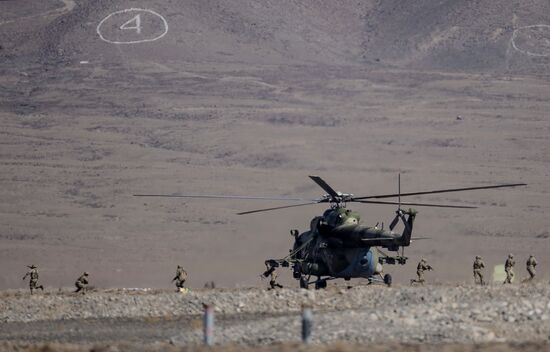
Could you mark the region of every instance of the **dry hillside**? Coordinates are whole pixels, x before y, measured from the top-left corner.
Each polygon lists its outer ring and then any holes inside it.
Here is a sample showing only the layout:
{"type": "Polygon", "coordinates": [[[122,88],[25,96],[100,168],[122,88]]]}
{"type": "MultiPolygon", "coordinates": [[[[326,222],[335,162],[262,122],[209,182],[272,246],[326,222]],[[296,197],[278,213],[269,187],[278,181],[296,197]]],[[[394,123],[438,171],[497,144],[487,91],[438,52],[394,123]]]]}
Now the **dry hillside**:
{"type": "MultiPolygon", "coordinates": [[[[100,287],[168,287],[177,263],[185,266],[190,274],[189,285],[199,287],[212,279],[222,286],[265,285],[258,278],[266,258],[286,255],[290,245],[289,228],[308,229],[310,219],[324,210],[321,205],[243,217],[234,215],[239,211],[282,204],[278,202],[207,201],[134,198],[133,193],[190,193],[272,195],[316,197],[323,193],[306,175],[320,174],[337,189],[359,195],[395,192],[397,173],[401,171],[404,191],[526,181],[528,188],[443,195],[422,200],[480,206],[476,211],[420,209],[414,235],[432,237],[431,241],[417,242],[406,252],[412,262],[403,268],[387,268],[400,283],[415,275],[415,261],[424,254],[436,270],[427,277],[432,281],[470,281],[473,256],[483,255],[490,271],[512,251],[517,255],[519,278],[525,276],[523,262],[531,252],[539,258],[542,278],[550,267],[547,220],[550,164],[548,80],[550,5],[547,1],[450,1],[240,0],[165,1],[2,0],[0,8],[0,288],[22,288],[25,265],[38,263],[42,281],[49,287],[69,286],[84,269],[90,272],[93,285],[100,287]]],[[[356,206],[366,223],[389,222],[395,207],[356,206]]],[[[295,286],[286,271],[281,281],[295,286]]]]}

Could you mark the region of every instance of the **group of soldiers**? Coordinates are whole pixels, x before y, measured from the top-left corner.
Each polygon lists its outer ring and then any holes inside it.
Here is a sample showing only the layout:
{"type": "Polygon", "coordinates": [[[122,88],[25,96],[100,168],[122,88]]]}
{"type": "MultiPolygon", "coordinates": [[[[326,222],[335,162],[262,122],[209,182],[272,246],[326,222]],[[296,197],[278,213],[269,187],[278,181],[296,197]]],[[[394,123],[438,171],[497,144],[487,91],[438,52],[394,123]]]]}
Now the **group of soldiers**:
{"type": "MultiPolygon", "coordinates": [[[[175,282],[177,292],[183,292],[186,290],[184,284],[188,277],[187,273],[182,266],[178,265],[177,268],[175,277],[172,280],[172,282],[175,282]]],[[[270,278],[268,290],[280,288],[284,287],[276,281],[278,275],[274,267],[270,267],[266,265],[268,269],[261,275],[266,278],[268,277],[270,278]]],[[[203,287],[211,289],[215,288],[215,284],[212,280],[208,282],[203,287]]]]}
{"type": "MultiPolygon", "coordinates": [[[[24,280],[28,277],[30,278],[29,285],[31,296],[36,290],[40,289],[42,291],[44,290],[44,286],[38,284],[39,276],[38,269],[36,265],[32,264],[27,266],[29,268],[28,272],[24,275],[23,280],[24,280]]],[[[181,265],[177,265],[176,275],[172,281],[175,282],[177,290],[181,292],[185,289],[184,284],[187,279],[188,275],[181,265]]],[[[89,283],[88,278],[89,275],[88,272],[84,272],[81,276],[78,277],[74,284],[76,288],[74,293],[80,293],[84,294],[87,292],[89,283]]],[[[211,285],[214,287],[214,283],[212,281],[211,285]]]]}
{"type": "MultiPolygon", "coordinates": [[[[483,272],[485,265],[481,257],[482,256],[476,256],[473,265],[473,269],[474,281],[476,284],[483,285],[485,284],[483,272]]],[[[411,285],[416,284],[422,285],[425,283],[424,272],[434,270],[431,266],[427,264],[426,259],[422,258],[421,259],[417,266],[417,279],[411,279],[411,285]]],[[[513,254],[510,253],[505,261],[504,268],[506,276],[505,280],[502,284],[511,284],[515,275],[514,270],[515,262],[513,254]]],[[[530,255],[526,262],[526,267],[529,277],[523,281],[524,283],[531,281],[535,278],[537,262],[536,258],[532,255],[530,255]]]]}
{"type": "MultiPolygon", "coordinates": [[[[37,269],[38,269],[36,265],[33,264],[26,267],[30,268],[21,280],[25,280],[28,276],[30,278],[29,285],[31,296],[34,290],[40,289],[42,291],[44,290],[44,286],[38,284],[39,275],[37,269]]],[[[88,286],[88,274],[89,273],[85,272],[76,280],[75,284],[76,290],[73,292],[77,293],[79,292],[83,294],[87,292],[88,286]]]]}
{"type": "MultiPolygon", "coordinates": [[[[34,291],[39,289],[43,291],[44,287],[38,283],[39,276],[37,266],[33,264],[28,266],[29,269],[22,279],[30,278],[29,285],[31,296],[34,291]]],[[[425,271],[432,271],[433,269],[423,257],[421,259],[417,266],[417,279],[411,279],[411,285],[417,284],[424,285],[425,281],[424,274],[425,271]]],[[[473,265],[474,282],[481,285],[485,284],[483,272],[485,265],[481,257],[476,255],[473,265]]],[[[176,275],[171,281],[175,283],[178,293],[185,290],[184,285],[189,275],[182,266],[178,265],[176,271],[176,275]]],[[[513,270],[516,263],[515,262],[513,254],[509,254],[504,266],[506,278],[503,284],[511,284],[515,275],[513,270]]],[[[269,277],[269,289],[283,288],[283,286],[276,281],[278,275],[274,267],[267,267],[266,271],[261,275],[266,278],[269,277]]],[[[88,273],[84,272],[75,282],[76,290],[73,292],[85,294],[88,289],[88,273]]],[[[526,263],[526,267],[530,277],[524,280],[523,282],[531,281],[535,278],[536,272],[537,261],[533,255],[530,255],[526,263]]],[[[212,281],[212,288],[215,286],[212,281]]]]}
{"type": "MultiPolygon", "coordinates": [[[[515,265],[515,262],[513,254],[509,254],[505,264],[506,280],[505,278],[504,284],[511,284],[514,276],[515,275],[513,269],[515,265]]],[[[535,268],[538,264],[534,256],[531,254],[526,262],[526,267],[528,274],[529,272],[530,277],[522,281],[525,282],[532,281],[535,277],[536,273],[535,268]]]]}
{"type": "MultiPolygon", "coordinates": [[[[34,291],[39,289],[43,291],[45,286],[38,284],[39,275],[36,265],[32,264],[33,265],[26,266],[29,268],[28,272],[24,275],[23,280],[30,276],[29,286],[31,295],[32,295],[34,291]]],[[[188,275],[181,265],[177,265],[176,276],[171,280],[175,282],[178,292],[184,289],[184,284],[187,279],[188,275]]],[[[75,282],[75,286],[76,288],[75,293],[80,293],[84,294],[87,292],[89,283],[88,278],[89,275],[88,272],[84,272],[75,282]]]]}

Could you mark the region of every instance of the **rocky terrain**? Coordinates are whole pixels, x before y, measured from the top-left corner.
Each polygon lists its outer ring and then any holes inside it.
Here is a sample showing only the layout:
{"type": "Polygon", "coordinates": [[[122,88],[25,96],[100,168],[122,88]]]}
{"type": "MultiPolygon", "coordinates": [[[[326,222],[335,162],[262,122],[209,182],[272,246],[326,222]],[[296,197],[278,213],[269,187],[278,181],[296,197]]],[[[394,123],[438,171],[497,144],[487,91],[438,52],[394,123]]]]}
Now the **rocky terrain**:
{"type": "Polygon", "coordinates": [[[227,346],[233,344],[248,346],[270,345],[282,343],[300,343],[300,312],[303,305],[312,307],[314,318],[313,343],[324,345],[341,341],[350,344],[376,345],[399,344],[421,344],[436,345],[497,343],[508,344],[536,343],[544,345],[550,341],[550,286],[546,284],[527,285],[474,287],[470,286],[384,287],[378,286],[334,287],[324,290],[285,289],[270,291],[255,289],[226,290],[222,289],[192,291],[186,294],[164,291],[142,290],[117,290],[92,292],[86,295],[75,295],[68,292],[48,292],[31,296],[27,292],[15,291],[2,293],[0,304],[1,319],[0,339],[13,346],[43,343],[60,343],[64,345],[97,346],[129,344],[144,344],[152,346],[193,347],[202,344],[202,304],[207,303],[215,305],[215,344],[227,346]]]}

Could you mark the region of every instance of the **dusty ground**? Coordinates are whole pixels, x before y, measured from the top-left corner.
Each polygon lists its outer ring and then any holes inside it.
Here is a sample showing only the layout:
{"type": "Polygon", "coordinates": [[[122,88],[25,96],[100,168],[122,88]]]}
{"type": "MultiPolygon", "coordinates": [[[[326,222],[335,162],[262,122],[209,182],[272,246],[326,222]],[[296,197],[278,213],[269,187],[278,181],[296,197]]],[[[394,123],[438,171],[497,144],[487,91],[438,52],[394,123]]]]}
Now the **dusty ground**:
{"type": "Polygon", "coordinates": [[[15,346],[20,345],[54,344],[88,346],[138,346],[142,344],[151,348],[187,348],[200,346],[202,342],[202,303],[209,303],[215,307],[215,341],[218,346],[256,346],[300,343],[300,310],[304,304],[312,308],[314,320],[312,343],[326,346],[338,342],[373,345],[426,345],[449,345],[460,343],[467,345],[491,343],[502,346],[535,343],[546,348],[550,338],[550,305],[548,284],[509,287],[497,286],[476,287],[468,286],[397,287],[334,287],[326,290],[314,291],[291,289],[268,291],[259,289],[205,290],[192,291],[187,294],[162,291],[96,291],[84,296],[61,292],[49,292],[32,296],[21,291],[3,292],[0,304],[2,325],[0,339],[15,346]]]}
{"type": "MultiPolygon", "coordinates": [[[[480,206],[478,210],[419,209],[414,235],[432,237],[431,241],[415,242],[406,252],[412,261],[404,267],[387,267],[399,284],[414,276],[416,259],[424,255],[436,270],[428,275],[430,282],[471,282],[471,264],[476,253],[484,257],[489,272],[511,252],[517,255],[519,278],[526,275],[522,264],[530,253],[538,257],[541,282],[548,282],[548,194],[550,110],[548,77],[550,12],[546,1],[475,2],[329,1],[146,1],[18,1],[0,1],[0,266],[0,289],[24,288],[25,264],[39,264],[41,280],[49,290],[69,286],[82,271],[89,270],[94,287],[169,287],[176,264],[183,264],[190,273],[189,285],[195,289],[212,280],[222,287],[264,286],[258,276],[265,258],[284,256],[290,246],[289,228],[308,229],[310,219],[324,210],[321,205],[246,216],[234,215],[239,211],[282,204],[278,202],[156,199],[132,198],[133,193],[200,193],[318,197],[322,192],[306,175],[319,174],[340,191],[362,195],[395,192],[397,173],[401,171],[404,191],[512,182],[528,182],[527,188],[442,195],[421,200],[480,206]],[[142,12],[116,12],[132,8],[150,9],[161,16],[142,12]],[[155,40],[128,45],[112,42],[145,40],[155,40]]],[[[366,223],[390,222],[395,208],[354,205],[366,223]]],[[[295,286],[288,273],[282,273],[282,283],[295,286]]]]}

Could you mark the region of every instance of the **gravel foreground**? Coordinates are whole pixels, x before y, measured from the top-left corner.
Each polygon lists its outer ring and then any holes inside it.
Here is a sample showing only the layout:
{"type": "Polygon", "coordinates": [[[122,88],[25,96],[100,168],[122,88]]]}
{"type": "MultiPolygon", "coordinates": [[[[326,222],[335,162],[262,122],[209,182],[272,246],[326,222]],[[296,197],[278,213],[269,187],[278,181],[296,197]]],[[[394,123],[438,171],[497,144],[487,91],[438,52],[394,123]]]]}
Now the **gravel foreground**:
{"type": "Polygon", "coordinates": [[[155,290],[106,290],[77,295],[62,291],[33,295],[20,291],[4,292],[0,294],[0,341],[5,341],[2,350],[42,348],[57,350],[92,349],[96,346],[133,350],[144,348],[148,350],[198,349],[202,341],[202,320],[203,302],[215,305],[215,341],[219,348],[261,347],[266,350],[295,349],[300,340],[300,312],[303,305],[311,305],[314,315],[313,344],[325,346],[330,351],[354,349],[361,344],[376,345],[405,350],[429,350],[431,345],[453,349],[456,344],[467,346],[472,350],[512,350],[535,346],[537,350],[547,350],[550,342],[550,286],[543,284],[531,285],[495,286],[476,287],[472,286],[378,287],[334,287],[324,290],[285,289],[273,291],[258,289],[221,289],[192,291],[186,294],[155,290]],[[343,340],[347,345],[332,345],[343,340]]]}
{"type": "Polygon", "coordinates": [[[266,352],[286,352],[290,351],[303,352],[386,352],[394,351],[409,352],[501,352],[515,351],[536,352],[550,351],[550,343],[495,343],[473,344],[375,344],[363,345],[340,342],[330,344],[325,346],[291,343],[275,344],[267,346],[255,346],[255,347],[236,345],[215,346],[210,348],[198,346],[189,346],[181,347],[163,343],[148,345],[127,344],[86,346],[66,344],[59,344],[27,345],[0,342],[0,350],[5,351],[38,352],[80,352],[87,351],[94,352],[127,351],[150,351],[155,352],[159,351],[174,352],[180,351],[199,352],[207,351],[214,352],[220,351],[229,352],[243,351],[266,352]]]}

